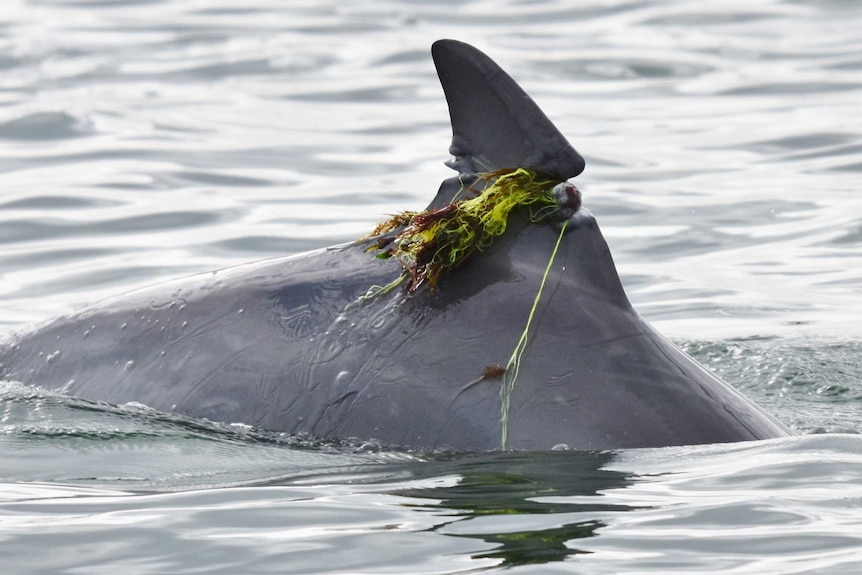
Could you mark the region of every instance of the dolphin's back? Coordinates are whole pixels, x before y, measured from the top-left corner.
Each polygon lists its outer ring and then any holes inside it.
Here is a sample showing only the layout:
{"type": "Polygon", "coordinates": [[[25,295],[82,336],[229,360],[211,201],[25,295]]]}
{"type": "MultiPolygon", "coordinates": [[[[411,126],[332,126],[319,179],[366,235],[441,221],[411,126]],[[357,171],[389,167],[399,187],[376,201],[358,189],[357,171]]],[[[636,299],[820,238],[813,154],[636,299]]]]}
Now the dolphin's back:
{"type": "MultiPolygon", "coordinates": [[[[505,446],[522,449],[548,449],[561,444],[580,449],[604,449],[764,439],[788,434],[786,429],[748,400],[696,364],[643,321],[628,303],[606,243],[592,215],[581,207],[574,185],[565,186],[566,230],[535,311],[534,300],[560,233],[522,209],[514,210],[505,223],[505,232],[467,261],[443,272],[436,290],[422,289],[409,297],[400,289],[371,298],[362,297],[372,288],[389,284],[405,272],[397,257],[378,259],[367,251],[373,241],[201,275],[120,296],[20,336],[0,350],[0,377],[114,404],[136,402],[161,410],[230,423],[239,422],[267,429],[336,439],[355,438],[408,447],[483,450],[505,446]],[[499,376],[519,342],[534,311],[519,369],[508,367],[505,386],[499,376]]],[[[578,175],[584,167],[583,159],[521,88],[487,56],[467,44],[446,40],[434,44],[433,54],[449,105],[453,130],[450,165],[460,173],[442,184],[430,207],[442,210],[425,218],[441,217],[456,199],[479,193],[494,176],[523,167],[553,183],[578,175]]]]}

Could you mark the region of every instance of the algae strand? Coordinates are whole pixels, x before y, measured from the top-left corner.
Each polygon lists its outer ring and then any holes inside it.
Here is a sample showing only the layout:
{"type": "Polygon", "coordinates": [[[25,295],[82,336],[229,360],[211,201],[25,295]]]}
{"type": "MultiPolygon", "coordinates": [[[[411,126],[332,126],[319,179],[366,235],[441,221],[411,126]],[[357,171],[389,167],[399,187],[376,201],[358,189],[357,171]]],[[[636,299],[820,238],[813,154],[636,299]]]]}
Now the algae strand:
{"type": "MultiPolygon", "coordinates": [[[[425,283],[432,290],[436,289],[441,274],[462,264],[476,252],[488,248],[494,239],[505,232],[511,212],[521,206],[532,206],[532,218],[537,221],[555,212],[558,206],[552,190],[559,180],[525,168],[518,168],[513,170],[503,170],[478,175],[480,179],[490,183],[476,196],[455,201],[441,208],[420,212],[406,211],[395,215],[380,224],[366,239],[374,240],[368,251],[377,251],[377,258],[396,258],[402,265],[402,276],[392,284],[404,284],[408,297],[425,283]]],[[[394,285],[390,284],[383,288],[371,289],[363,298],[374,297],[390,291],[394,285]]]]}
{"type": "Polygon", "coordinates": [[[569,221],[564,221],[562,225],[555,245],[541,279],[539,287],[528,316],[525,327],[512,354],[505,367],[500,393],[501,397],[501,424],[502,428],[501,445],[501,450],[506,451],[508,443],[508,431],[509,411],[512,393],[519,375],[523,354],[527,346],[530,328],[540,301],[550,271],[554,262],[569,221]]]}

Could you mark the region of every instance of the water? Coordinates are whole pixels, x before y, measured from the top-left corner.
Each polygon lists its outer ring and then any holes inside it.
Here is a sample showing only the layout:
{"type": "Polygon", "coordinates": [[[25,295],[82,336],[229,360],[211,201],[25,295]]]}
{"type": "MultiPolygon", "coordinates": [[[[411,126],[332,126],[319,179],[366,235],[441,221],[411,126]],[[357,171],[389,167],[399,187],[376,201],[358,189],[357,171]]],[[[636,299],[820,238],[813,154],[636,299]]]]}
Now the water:
{"type": "Polygon", "coordinates": [[[7,573],[451,573],[508,568],[523,573],[858,573],[862,568],[862,329],[862,200],[857,188],[862,174],[862,7],[851,1],[643,2],[237,2],[8,0],[0,10],[0,328],[4,335],[106,296],[157,281],[344,241],[363,234],[385,213],[423,206],[449,171],[441,165],[450,136],[446,109],[427,48],[441,36],[468,40],[491,54],[529,91],[588,161],[579,184],[610,245],[630,297],[641,313],[689,352],[801,434],[781,441],[606,453],[494,454],[472,455],[398,453],[367,446],[323,446],[266,432],[57,397],[7,382],[0,384],[0,553],[7,573]]]}

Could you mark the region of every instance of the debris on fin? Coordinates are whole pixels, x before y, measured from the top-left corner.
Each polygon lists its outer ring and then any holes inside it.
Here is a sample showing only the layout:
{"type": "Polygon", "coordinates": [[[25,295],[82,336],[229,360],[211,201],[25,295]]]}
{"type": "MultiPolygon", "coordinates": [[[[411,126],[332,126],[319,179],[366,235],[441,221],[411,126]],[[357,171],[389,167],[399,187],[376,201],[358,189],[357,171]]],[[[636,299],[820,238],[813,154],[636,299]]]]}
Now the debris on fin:
{"type": "MultiPolygon", "coordinates": [[[[366,298],[384,294],[405,282],[408,296],[426,282],[431,291],[436,288],[439,277],[444,270],[458,267],[477,251],[481,251],[490,246],[494,239],[505,232],[511,211],[520,206],[529,206],[531,220],[537,222],[551,219],[567,207],[567,196],[558,189],[559,181],[550,176],[523,168],[478,175],[487,185],[478,196],[458,200],[441,207],[418,212],[402,212],[381,223],[366,239],[370,241],[369,251],[376,251],[379,259],[395,258],[402,264],[403,274],[388,286],[376,286],[366,294],[366,298]]],[[[570,183],[564,186],[573,188],[570,183]]]]}

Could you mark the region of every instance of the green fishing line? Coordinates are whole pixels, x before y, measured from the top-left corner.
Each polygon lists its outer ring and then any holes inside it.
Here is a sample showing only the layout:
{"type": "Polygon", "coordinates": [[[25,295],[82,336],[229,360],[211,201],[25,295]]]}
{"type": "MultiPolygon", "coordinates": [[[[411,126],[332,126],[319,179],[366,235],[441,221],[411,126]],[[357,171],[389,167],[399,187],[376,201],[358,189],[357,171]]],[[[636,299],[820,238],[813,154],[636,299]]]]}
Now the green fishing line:
{"type": "Polygon", "coordinates": [[[506,451],[508,442],[508,432],[509,412],[512,393],[519,374],[523,354],[527,346],[530,328],[540,301],[549,274],[568,224],[568,220],[563,222],[559,235],[544,272],[524,329],[513,352],[506,365],[500,389],[501,401],[501,450],[506,451]]]}

